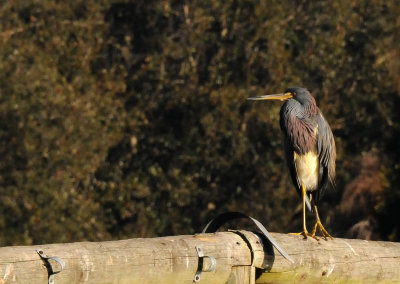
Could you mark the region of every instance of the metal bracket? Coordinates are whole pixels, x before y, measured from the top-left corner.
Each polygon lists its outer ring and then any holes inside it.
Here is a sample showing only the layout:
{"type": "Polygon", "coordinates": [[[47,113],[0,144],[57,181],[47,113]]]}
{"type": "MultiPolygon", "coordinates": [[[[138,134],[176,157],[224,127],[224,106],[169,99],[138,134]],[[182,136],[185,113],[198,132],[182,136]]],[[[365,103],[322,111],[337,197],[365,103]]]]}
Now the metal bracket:
{"type": "Polygon", "coordinates": [[[46,255],[42,249],[37,249],[36,251],[44,262],[48,272],[48,284],[54,284],[54,275],[61,272],[65,267],[65,262],[60,258],[56,256],[54,256],[50,257],[46,255]],[[59,263],[61,267],[62,268],[58,271],[54,271],[49,261],[49,259],[53,260],[59,263]]]}
{"type": "Polygon", "coordinates": [[[195,246],[198,256],[199,260],[198,261],[198,266],[193,282],[199,282],[201,278],[201,273],[204,272],[210,272],[215,270],[216,266],[217,263],[215,258],[212,256],[205,256],[202,249],[200,247],[196,246],[195,246]],[[210,259],[210,261],[211,263],[209,268],[205,270],[203,270],[203,265],[204,259],[205,257],[210,259]]]}

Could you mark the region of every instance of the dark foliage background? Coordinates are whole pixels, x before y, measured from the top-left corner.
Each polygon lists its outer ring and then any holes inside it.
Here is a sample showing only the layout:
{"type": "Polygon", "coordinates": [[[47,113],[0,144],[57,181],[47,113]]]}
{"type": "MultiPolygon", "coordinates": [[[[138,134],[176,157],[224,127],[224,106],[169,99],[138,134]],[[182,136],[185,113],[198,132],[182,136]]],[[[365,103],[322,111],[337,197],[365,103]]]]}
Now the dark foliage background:
{"type": "Polygon", "coordinates": [[[287,232],[300,230],[300,201],[293,188],[283,159],[282,138],[278,121],[279,103],[249,103],[246,97],[283,91],[287,86],[300,85],[310,89],[334,131],[338,152],[336,189],[326,196],[320,210],[327,228],[334,236],[400,241],[400,181],[399,176],[400,142],[400,52],[398,46],[400,38],[400,4],[396,0],[382,1],[266,1],[232,0],[173,1],[163,0],[129,1],[102,0],[98,1],[13,0],[0,3],[0,245],[33,244],[197,233],[216,214],[229,210],[241,211],[259,219],[272,231],[287,232]]]}

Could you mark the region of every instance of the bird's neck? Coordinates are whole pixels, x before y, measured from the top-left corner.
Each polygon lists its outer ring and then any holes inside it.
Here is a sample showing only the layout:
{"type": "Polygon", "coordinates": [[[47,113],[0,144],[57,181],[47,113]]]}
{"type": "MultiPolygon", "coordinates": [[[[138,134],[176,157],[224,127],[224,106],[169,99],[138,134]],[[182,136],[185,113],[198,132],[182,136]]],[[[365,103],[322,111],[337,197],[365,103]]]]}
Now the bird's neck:
{"type": "Polygon", "coordinates": [[[310,101],[304,104],[303,103],[304,110],[304,114],[305,114],[310,117],[314,116],[318,114],[318,108],[316,104],[315,100],[312,96],[310,100],[310,101]]]}

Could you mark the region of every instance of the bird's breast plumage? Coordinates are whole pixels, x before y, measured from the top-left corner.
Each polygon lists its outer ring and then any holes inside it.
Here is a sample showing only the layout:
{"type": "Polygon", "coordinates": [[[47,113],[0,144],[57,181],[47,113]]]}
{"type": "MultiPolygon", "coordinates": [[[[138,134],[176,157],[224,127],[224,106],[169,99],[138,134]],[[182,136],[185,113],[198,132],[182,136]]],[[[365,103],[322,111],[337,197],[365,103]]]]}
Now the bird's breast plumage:
{"type": "Polygon", "coordinates": [[[294,151],[294,162],[296,166],[298,176],[300,183],[304,185],[307,191],[312,191],[318,189],[319,181],[319,157],[316,148],[304,154],[298,154],[294,151]]]}
{"type": "Polygon", "coordinates": [[[281,110],[281,127],[293,152],[293,161],[287,161],[290,163],[294,163],[297,177],[299,182],[304,185],[307,191],[313,191],[319,189],[320,169],[320,161],[317,146],[318,125],[315,118],[318,114],[318,108],[312,109],[311,112],[294,100],[284,104],[281,110]]]}
{"type": "Polygon", "coordinates": [[[317,130],[317,126],[314,118],[319,112],[314,113],[310,116],[304,116],[300,111],[305,109],[303,108],[299,108],[299,103],[293,100],[288,100],[283,106],[280,114],[281,118],[280,121],[282,130],[289,139],[293,147],[298,154],[304,154],[309,152],[313,150],[316,146],[317,130]]]}

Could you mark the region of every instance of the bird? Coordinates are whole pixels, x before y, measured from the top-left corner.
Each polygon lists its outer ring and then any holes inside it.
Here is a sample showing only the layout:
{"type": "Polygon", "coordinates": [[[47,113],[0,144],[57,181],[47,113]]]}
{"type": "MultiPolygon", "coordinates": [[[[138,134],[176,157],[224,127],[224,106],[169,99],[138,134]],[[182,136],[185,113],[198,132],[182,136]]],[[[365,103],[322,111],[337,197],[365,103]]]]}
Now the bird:
{"type": "Polygon", "coordinates": [[[311,237],[317,239],[316,233],[317,229],[325,240],[333,238],[324,227],[320,219],[317,206],[327,189],[330,182],[334,187],[336,160],[336,149],[334,137],[331,128],[318,107],[314,98],[311,94],[308,89],[301,87],[289,87],[283,93],[253,97],[248,98],[248,100],[276,100],[285,101],[280,110],[280,127],[284,135],[284,148],[286,162],[289,169],[290,175],[297,192],[302,200],[303,226],[303,231],[299,233],[290,233],[296,235],[303,235],[304,238],[311,237]],[[311,233],[307,230],[306,221],[306,207],[315,214],[315,224],[311,233]]]}

